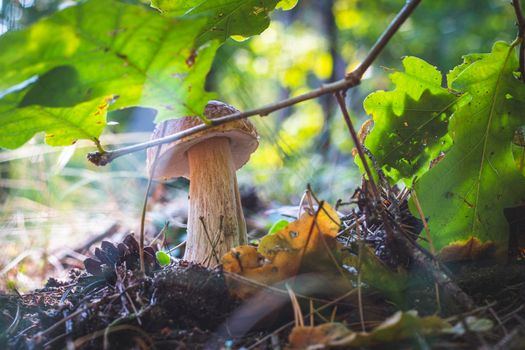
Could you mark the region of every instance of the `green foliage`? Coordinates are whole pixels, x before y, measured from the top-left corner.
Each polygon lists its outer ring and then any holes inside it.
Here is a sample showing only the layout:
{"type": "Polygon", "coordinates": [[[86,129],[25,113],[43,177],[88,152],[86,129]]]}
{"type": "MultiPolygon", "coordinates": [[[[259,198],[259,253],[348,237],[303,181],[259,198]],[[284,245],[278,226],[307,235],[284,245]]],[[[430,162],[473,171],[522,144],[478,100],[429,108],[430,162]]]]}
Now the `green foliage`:
{"type": "Polygon", "coordinates": [[[95,139],[100,135],[106,124],[106,113],[109,98],[98,98],[90,101],[80,103],[70,108],[60,107],[50,107],[39,105],[35,105],[17,109],[9,108],[2,110],[3,105],[0,105],[0,146],[8,148],[15,148],[20,146],[28,140],[36,133],[42,131],[46,132],[45,140],[48,145],[57,146],[71,145],[78,139],[95,139]]]}
{"type": "Polygon", "coordinates": [[[281,219],[272,224],[267,234],[270,235],[283,229],[287,226],[288,226],[289,222],[288,220],[281,219]]]}
{"type": "Polygon", "coordinates": [[[512,152],[511,144],[516,130],[523,125],[525,118],[525,85],[514,77],[514,73],[519,68],[514,47],[502,42],[497,42],[490,54],[479,56],[459,72],[451,83],[452,87],[469,95],[471,100],[459,108],[452,117],[449,132],[453,139],[453,145],[447,153],[444,159],[423,176],[416,186],[417,193],[425,214],[430,218],[429,223],[435,247],[439,249],[454,241],[462,241],[474,236],[484,242],[494,242],[502,254],[506,251],[508,238],[508,226],[503,213],[504,208],[525,204],[525,180],[518,170],[512,152]]]}
{"type": "Polygon", "coordinates": [[[28,141],[36,132],[44,131],[56,134],[59,128],[66,137],[53,137],[53,145],[70,144],[76,138],[92,139],[99,136],[105,124],[105,116],[93,119],[102,99],[114,96],[115,102],[109,105],[108,111],[134,106],[150,107],[157,110],[156,122],[186,115],[201,115],[207,101],[215,95],[204,91],[205,79],[218,46],[232,34],[248,36],[262,32],[269,23],[268,14],[279,1],[269,1],[262,7],[248,9],[245,1],[224,1],[220,4],[208,2],[188,9],[188,13],[176,18],[161,16],[157,13],[140,5],[127,4],[116,1],[89,0],[83,4],[66,9],[38,22],[25,30],[7,33],[0,38],[0,77],[0,91],[19,90],[14,93],[5,93],[0,102],[0,130],[10,128],[10,138],[0,138],[0,147],[15,148],[28,141]],[[38,113],[49,115],[49,120],[35,122],[38,113]],[[32,83],[27,80],[39,76],[39,81],[32,83]],[[242,14],[248,10],[249,16],[242,14]]]}
{"type": "Polygon", "coordinates": [[[352,254],[346,251],[342,253],[343,259],[343,264],[357,269],[361,275],[362,281],[371,287],[380,291],[391,300],[400,305],[403,301],[404,292],[407,288],[408,276],[405,270],[401,269],[394,271],[385,265],[374,253],[369,247],[363,246],[361,252],[361,257],[352,254]]]}
{"type": "Polygon", "coordinates": [[[395,72],[389,76],[396,87],[392,92],[379,91],[371,94],[364,100],[364,107],[367,113],[373,115],[374,127],[366,139],[365,145],[374,155],[386,174],[395,182],[401,179],[411,180],[415,176],[420,175],[426,171],[431,160],[435,158],[451,144],[447,135],[448,122],[457,98],[454,94],[441,87],[442,74],[434,67],[422,60],[415,57],[407,57],[402,60],[406,72],[395,72]]]}
{"type": "Polygon", "coordinates": [[[280,0],[242,0],[238,1],[224,0],[151,0],[152,7],[156,8],[168,16],[184,16],[184,18],[197,20],[205,18],[206,20],[196,39],[197,46],[201,44],[214,39],[219,39],[223,41],[234,35],[246,37],[258,34],[265,30],[270,23],[269,13],[274,9],[280,0]]]}
{"type": "Polygon", "coordinates": [[[157,251],[155,255],[158,262],[161,266],[166,266],[170,264],[171,260],[171,258],[166,252],[162,251],[157,251]]]}
{"type": "MultiPolygon", "coordinates": [[[[365,101],[365,110],[373,115],[375,125],[365,144],[375,156],[389,178],[395,182],[401,179],[412,181],[416,175],[420,178],[415,187],[424,213],[428,218],[435,248],[439,250],[454,242],[465,242],[472,237],[486,243],[495,243],[498,255],[503,255],[507,249],[508,227],[502,209],[525,204],[525,180],[520,172],[519,163],[515,158],[516,150],[517,131],[525,123],[525,85],[516,78],[514,72],[519,69],[514,47],[498,41],[490,54],[472,54],[464,57],[464,62],[452,70],[447,76],[448,89],[441,88],[441,74],[431,66],[418,59],[410,57],[404,59],[405,73],[396,72],[390,76],[396,87],[395,91],[373,93],[365,101]],[[444,158],[429,170],[429,163],[442,152],[446,152],[444,158]]],[[[412,208],[416,216],[418,211],[412,208]]]]}

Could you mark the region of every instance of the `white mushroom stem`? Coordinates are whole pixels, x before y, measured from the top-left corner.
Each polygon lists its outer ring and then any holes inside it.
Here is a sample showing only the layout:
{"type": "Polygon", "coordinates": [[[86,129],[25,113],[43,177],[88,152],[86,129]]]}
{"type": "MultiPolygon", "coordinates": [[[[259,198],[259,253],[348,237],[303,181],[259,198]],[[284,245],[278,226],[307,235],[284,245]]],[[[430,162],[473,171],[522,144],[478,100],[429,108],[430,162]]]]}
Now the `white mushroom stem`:
{"type": "Polygon", "coordinates": [[[219,263],[222,256],[232,248],[247,243],[246,227],[242,210],[235,171],[229,139],[224,137],[217,137],[208,139],[191,147],[187,152],[189,162],[190,176],[188,234],[184,259],[199,262],[209,266],[213,266],[219,263]]]}

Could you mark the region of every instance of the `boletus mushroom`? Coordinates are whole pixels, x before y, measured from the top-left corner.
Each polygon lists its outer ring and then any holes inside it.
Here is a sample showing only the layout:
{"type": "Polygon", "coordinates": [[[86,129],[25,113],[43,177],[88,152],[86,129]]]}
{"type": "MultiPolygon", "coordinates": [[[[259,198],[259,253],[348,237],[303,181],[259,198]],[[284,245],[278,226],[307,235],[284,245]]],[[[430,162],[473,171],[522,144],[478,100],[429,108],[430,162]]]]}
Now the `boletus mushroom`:
{"type": "MultiPolygon", "coordinates": [[[[236,174],[236,170],[243,166],[258,146],[258,136],[253,124],[246,119],[241,119],[216,126],[168,144],[161,145],[155,167],[153,163],[157,152],[157,147],[149,148],[147,154],[147,164],[148,172],[154,179],[166,179],[184,176],[190,180],[189,197],[188,232],[184,259],[211,266],[219,262],[221,257],[233,247],[247,243],[246,225],[242,209],[236,174]]],[[[166,137],[203,123],[196,115],[167,121],[158,124],[152,135],[152,139],[161,138],[163,132],[166,137]]],[[[217,101],[209,101],[205,109],[205,117],[212,119],[238,112],[233,106],[217,101]]]]}

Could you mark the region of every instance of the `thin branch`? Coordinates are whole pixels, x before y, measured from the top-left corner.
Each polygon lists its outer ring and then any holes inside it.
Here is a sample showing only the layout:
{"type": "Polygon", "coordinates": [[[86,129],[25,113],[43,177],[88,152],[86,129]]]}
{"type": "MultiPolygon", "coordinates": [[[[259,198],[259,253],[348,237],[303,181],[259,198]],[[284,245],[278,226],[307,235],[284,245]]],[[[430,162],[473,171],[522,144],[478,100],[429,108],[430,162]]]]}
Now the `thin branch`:
{"type": "MultiPolygon", "coordinates": [[[[411,196],[412,198],[424,227],[432,256],[435,258],[436,256],[436,251],[432,239],[429,226],[418,198],[416,190],[413,185],[411,196]]],[[[439,289],[437,282],[435,282],[435,288],[436,302],[437,308],[436,313],[439,313],[441,310],[441,305],[439,289]]],[[[436,264],[437,266],[437,261],[434,261],[436,264]]]]}
{"type": "Polygon", "coordinates": [[[344,119],[351,136],[353,142],[357,150],[360,159],[362,163],[366,173],[373,192],[375,203],[376,205],[380,200],[380,193],[376,185],[370,168],[366,157],[363,150],[363,147],[358,137],[349,115],[348,108],[347,110],[346,106],[343,93],[339,91],[334,94],[339,105],[344,119]]]}
{"type": "Polygon", "coordinates": [[[376,42],[360,65],[343,79],[329,84],[323,85],[319,88],[298,96],[287,99],[271,104],[244,112],[239,112],[218,118],[210,120],[211,124],[209,125],[202,124],[168,136],[154,140],[110,151],[101,151],[89,153],[87,157],[89,161],[100,166],[105,165],[118,157],[159,145],[173,142],[199,132],[221,124],[258,115],[265,116],[273,112],[289,107],[293,105],[325,95],[341,91],[345,91],[360,84],[361,78],[377,57],[386,46],[391,38],[419,4],[422,0],[408,0],[404,6],[376,42]]]}
{"type": "MultiPolygon", "coordinates": [[[[145,236],[145,220],[147,208],[147,204],[152,183],[153,179],[153,175],[155,171],[157,165],[161,147],[159,146],[156,150],[155,157],[151,169],[148,180],[147,188],[145,193],[141,215],[140,228],[139,251],[140,271],[145,274],[144,246],[145,236]]],[[[166,129],[166,125],[163,125],[162,134],[160,135],[164,136],[166,129]]]]}
{"type": "Polygon", "coordinates": [[[363,76],[366,71],[371,65],[382,51],[389,41],[415,9],[420,4],[421,0],[407,0],[404,6],[395,17],[387,28],[381,35],[366,56],[361,64],[351,73],[347,77],[354,74],[360,78],[363,76]]]}
{"type": "Polygon", "coordinates": [[[525,18],[521,7],[520,0],[512,0],[511,3],[514,9],[516,15],[518,30],[518,39],[520,40],[519,55],[519,64],[520,68],[519,68],[521,75],[521,80],[525,83],[525,18]]]}

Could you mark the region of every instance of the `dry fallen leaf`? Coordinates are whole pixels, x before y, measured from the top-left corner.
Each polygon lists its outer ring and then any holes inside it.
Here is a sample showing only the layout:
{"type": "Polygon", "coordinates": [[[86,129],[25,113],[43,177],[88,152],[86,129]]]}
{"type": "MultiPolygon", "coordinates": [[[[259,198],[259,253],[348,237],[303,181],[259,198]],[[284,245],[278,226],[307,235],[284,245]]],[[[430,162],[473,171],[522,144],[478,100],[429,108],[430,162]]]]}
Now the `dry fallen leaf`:
{"type": "Polygon", "coordinates": [[[305,213],[298,219],[277,232],[265,236],[261,241],[258,249],[252,246],[239,246],[224,255],[222,259],[224,272],[231,273],[225,277],[232,294],[240,298],[245,298],[254,294],[257,290],[257,285],[250,285],[242,281],[243,277],[264,285],[272,285],[289,277],[295,276],[301,267],[306,265],[314,270],[325,269],[332,269],[340,263],[336,260],[337,250],[339,243],[335,240],[340,227],[340,220],[335,210],[329,205],[323,202],[315,214],[305,213]]]}
{"type": "Polygon", "coordinates": [[[272,259],[282,252],[287,253],[300,253],[304,255],[315,252],[326,251],[326,247],[323,241],[327,244],[329,248],[334,248],[336,242],[335,238],[339,230],[341,223],[336,211],[328,204],[323,202],[315,214],[305,213],[297,220],[291,223],[281,230],[271,235],[264,236],[259,245],[258,251],[267,258],[272,259]]]}
{"type": "Polygon", "coordinates": [[[241,299],[245,299],[257,293],[259,285],[272,285],[288,277],[288,275],[275,266],[261,255],[254,246],[249,246],[245,245],[236,247],[232,249],[222,257],[223,269],[226,273],[225,277],[231,294],[241,299]],[[248,279],[256,283],[247,283],[244,279],[248,279]]]}
{"type": "Polygon", "coordinates": [[[415,311],[403,312],[399,311],[370,332],[355,332],[338,323],[327,323],[314,327],[294,327],[289,337],[289,349],[319,349],[327,347],[363,347],[404,340],[409,338],[417,334],[425,336],[434,336],[445,332],[449,332],[452,327],[449,323],[437,316],[419,317],[415,311]]]}
{"type": "Polygon", "coordinates": [[[493,241],[481,242],[477,237],[472,237],[467,240],[454,242],[445,247],[439,252],[438,257],[442,262],[463,261],[478,261],[484,259],[489,259],[493,257],[497,248],[493,241]]]}

